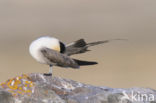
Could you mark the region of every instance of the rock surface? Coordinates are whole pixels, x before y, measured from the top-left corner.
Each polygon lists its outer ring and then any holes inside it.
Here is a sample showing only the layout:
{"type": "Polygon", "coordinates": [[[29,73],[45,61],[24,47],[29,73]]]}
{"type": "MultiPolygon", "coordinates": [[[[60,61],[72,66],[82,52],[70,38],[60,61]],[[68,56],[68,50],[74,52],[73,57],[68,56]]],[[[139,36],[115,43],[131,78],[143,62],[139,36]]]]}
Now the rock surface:
{"type": "Polygon", "coordinates": [[[0,103],[156,103],[156,91],[152,89],[148,88],[136,88],[122,89],[116,88],[100,87],[89,85],[84,84],[70,80],[57,77],[45,76],[42,74],[24,74],[11,79],[10,79],[3,83],[1,83],[0,92],[0,103]]]}

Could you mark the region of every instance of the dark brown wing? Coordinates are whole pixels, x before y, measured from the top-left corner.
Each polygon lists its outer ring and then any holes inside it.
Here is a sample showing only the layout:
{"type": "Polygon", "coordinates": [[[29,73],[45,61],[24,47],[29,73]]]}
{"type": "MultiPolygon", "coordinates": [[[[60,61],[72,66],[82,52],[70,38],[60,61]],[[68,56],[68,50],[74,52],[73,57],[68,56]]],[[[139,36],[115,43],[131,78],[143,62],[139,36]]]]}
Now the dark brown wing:
{"type": "Polygon", "coordinates": [[[110,41],[117,40],[128,40],[126,39],[113,39],[107,40],[99,41],[88,43],[86,43],[84,39],[80,39],[76,41],[67,45],[66,48],[65,54],[70,55],[78,54],[88,52],[86,51],[91,51],[87,49],[89,48],[88,47],[97,45],[110,42],[110,41]]]}
{"type": "Polygon", "coordinates": [[[80,68],[78,67],[81,66],[93,65],[97,64],[97,62],[91,61],[86,61],[74,59],[71,58],[65,54],[60,53],[54,50],[47,48],[43,48],[42,47],[41,52],[43,54],[45,61],[46,59],[47,64],[51,65],[55,65],[63,67],[80,68]]]}
{"type": "Polygon", "coordinates": [[[79,67],[79,65],[74,61],[76,60],[74,60],[65,54],[62,54],[54,50],[47,48],[43,48],[42,47],[41,52],[45,58],[45,59],[47,63],[47,64],[51,65],[49,64],[54,65],[55,65],[63,67],[80,68],[79,67]]]}
{"type": "Polygon", "coordinates": [[[70,55],[84,53],[88,51],[89,51],[88,48],[88,47],[100,44],[109,42],[109,40],[101,41],[94,42],[90,43],[86,43],[84,39],[79,39],[81,40],[78,40],[66,46],[66,49],[65,54],[70,55]]]}
{"type": "Polygon", "coordinates": [[[71,43],[66,46],[65,54],[70,55],[82,53],[87,51],[87,47],[88,49],[86,42],[85,43],[84,39],[81,39],[76,41],[72,43],[71,43]]]}

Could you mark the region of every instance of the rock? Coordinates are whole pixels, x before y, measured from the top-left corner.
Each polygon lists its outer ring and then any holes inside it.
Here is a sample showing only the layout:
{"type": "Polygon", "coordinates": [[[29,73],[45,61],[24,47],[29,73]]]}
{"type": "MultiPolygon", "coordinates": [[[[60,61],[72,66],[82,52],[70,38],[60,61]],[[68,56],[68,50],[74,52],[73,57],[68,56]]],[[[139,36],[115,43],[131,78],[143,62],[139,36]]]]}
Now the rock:
{"type": "Polygon", "coordinates": [[[14,103],[14,100],[12,94],[10,92],[3,90],[5,89],[0,88],[0,103],[14,103]]]}
{"type": "Polygon", "coordinates": [[[0,103],[156,103],[156,91],[152,89],[148,88],[136,88],[122,89],[116,88],[100,87],[84,84],[71,80],[65,79],[58,77],[45,76],[42,74],[24,74],[11,79],[10,79],[3,83],[1,83],[0,94],[0,103]]]}

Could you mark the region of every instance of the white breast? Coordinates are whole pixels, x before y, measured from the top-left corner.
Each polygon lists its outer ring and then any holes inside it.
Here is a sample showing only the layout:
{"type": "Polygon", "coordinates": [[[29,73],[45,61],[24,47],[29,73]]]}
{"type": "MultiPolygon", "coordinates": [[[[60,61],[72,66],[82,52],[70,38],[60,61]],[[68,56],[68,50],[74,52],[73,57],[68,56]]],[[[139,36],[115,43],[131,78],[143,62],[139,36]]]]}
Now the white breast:
{"type": "Polygon", "coordinates": [[[51,37],[45,36],[47,37],[41,37],[36,40],[35,40],[30,44],[29,51],[32,57],[38,61],[38,62],[42,63],[47,64],[44,57],[41,52],[40,53],[41,48],[45,47],[48,48],[53,49],[57,47],[60,48],[60,44],[58,39],[51,37]]]}

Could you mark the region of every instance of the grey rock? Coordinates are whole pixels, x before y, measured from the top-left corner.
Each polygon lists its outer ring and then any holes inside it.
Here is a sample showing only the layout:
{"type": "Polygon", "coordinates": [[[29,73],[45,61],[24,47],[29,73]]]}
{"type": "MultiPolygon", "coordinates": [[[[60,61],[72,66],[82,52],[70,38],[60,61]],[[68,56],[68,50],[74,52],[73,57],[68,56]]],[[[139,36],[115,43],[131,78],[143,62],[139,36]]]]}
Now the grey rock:
{"type": "Polygon", "coordinates": [[[45,76],[42,74],[37,74],[31,73],[33,74],[24,74],[20,76],[10,79],[5,82],[1,84],[0,93],[0,103],[156,103],[156,91],[152,89],[148,88],[131,88],[127,89],[117,88],[101,87],[89,85],[81,83],[71,80],[58,77],[45,76]]]}
{"type": "Polygon", "coordinates": [[[15,103],[12,95],[10,94],[12,93],[8,93],[10,92],[3,90],[1,87],[0,89],[0,103],[15,103]]]}

